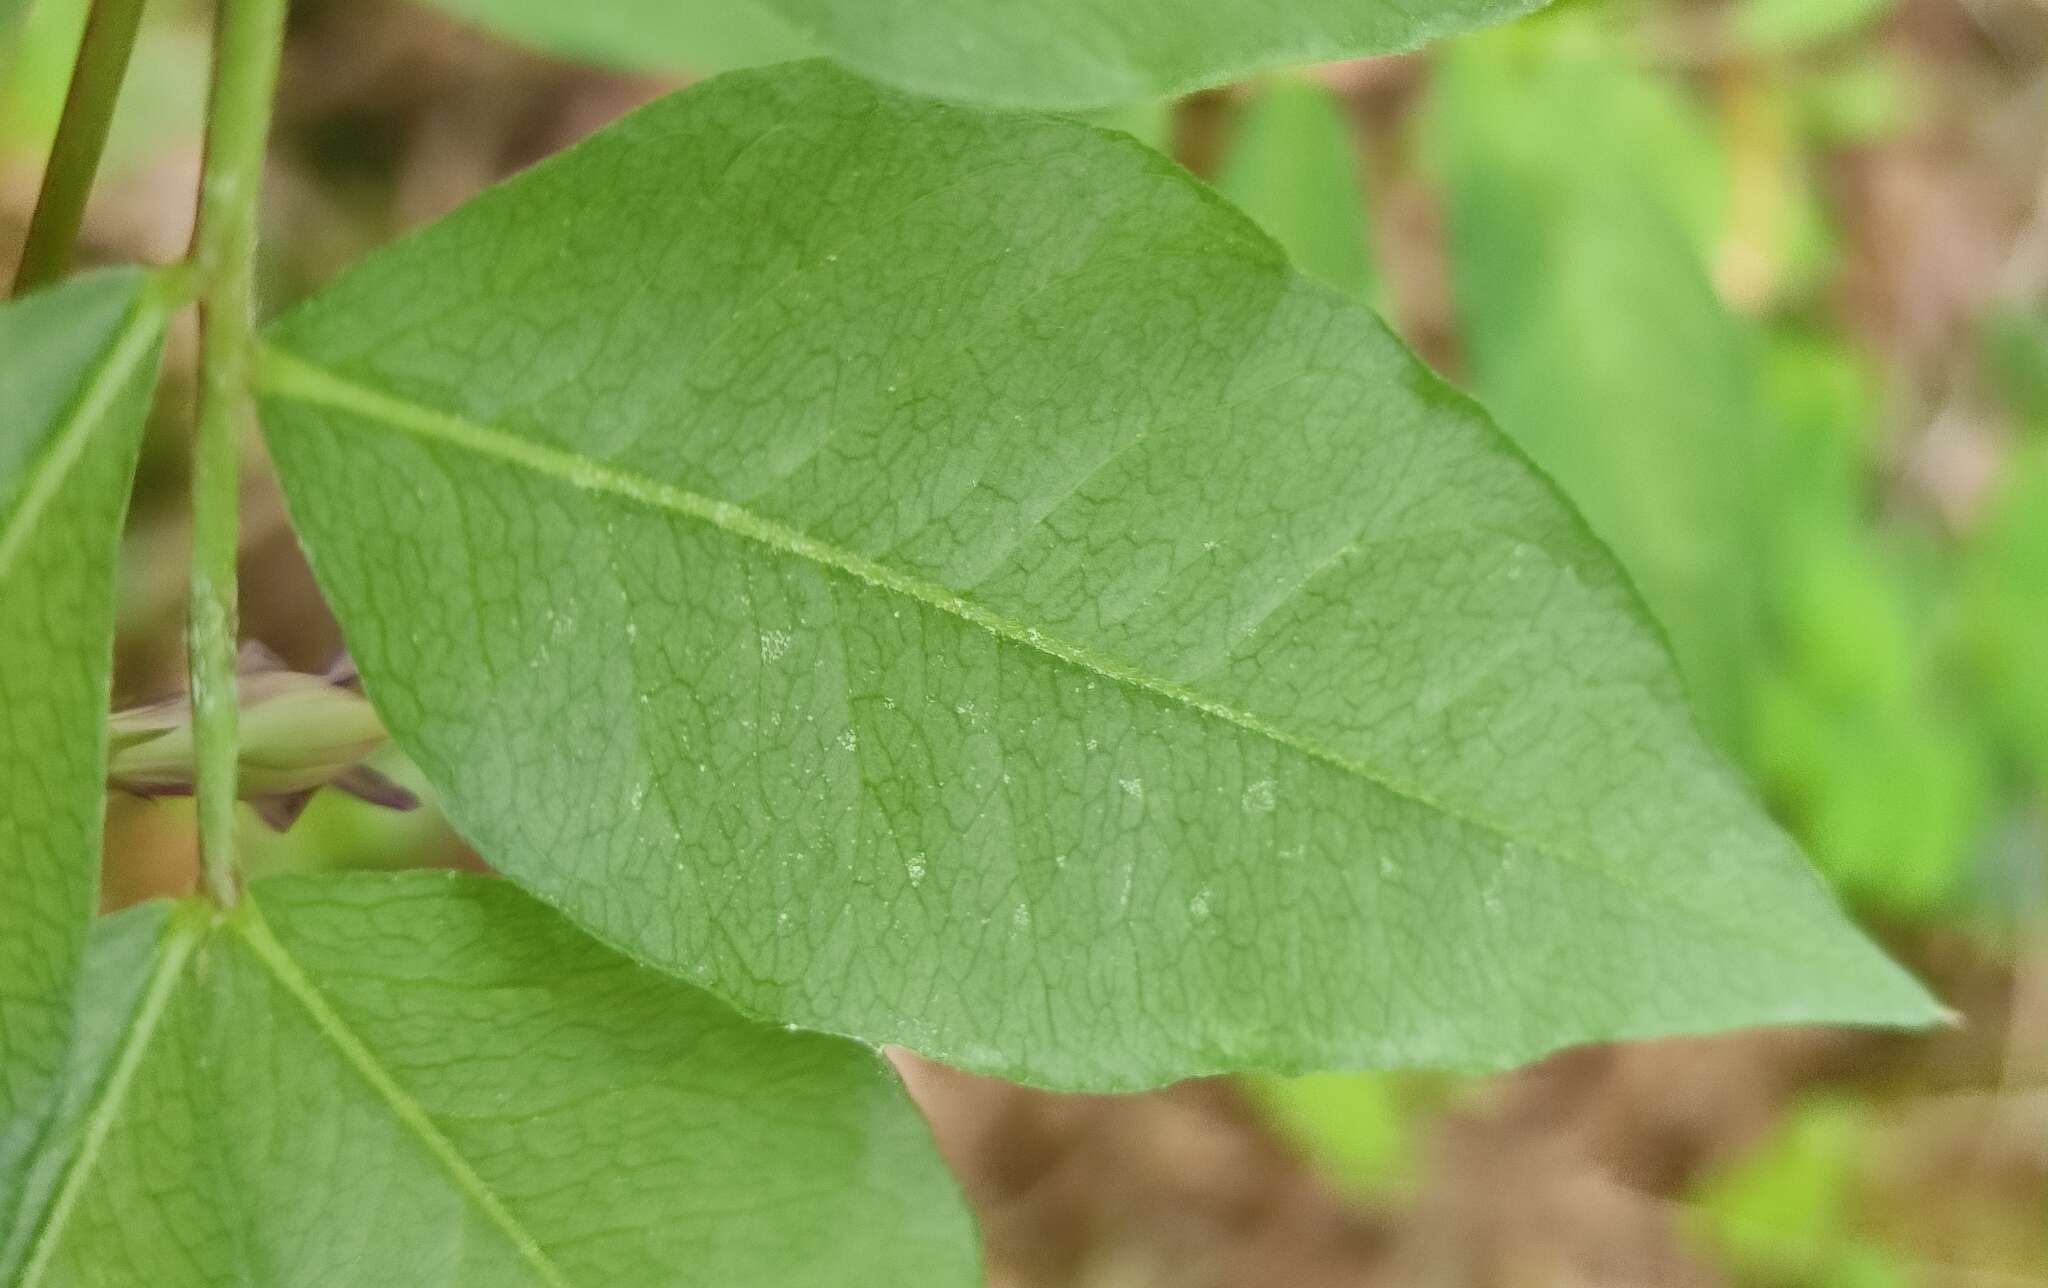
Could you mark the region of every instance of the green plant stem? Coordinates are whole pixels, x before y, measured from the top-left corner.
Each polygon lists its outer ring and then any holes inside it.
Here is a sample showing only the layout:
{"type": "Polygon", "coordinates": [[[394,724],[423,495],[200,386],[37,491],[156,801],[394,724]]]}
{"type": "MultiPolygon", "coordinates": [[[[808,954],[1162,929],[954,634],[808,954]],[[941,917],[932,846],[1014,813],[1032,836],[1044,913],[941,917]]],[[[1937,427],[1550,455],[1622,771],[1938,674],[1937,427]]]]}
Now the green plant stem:
{"type": "Polygon", "coordinates": [[[237,769],[238,747],[236,674],[238,468],[241,432],[252,416],[250,380],[255,342],[253,286],[258,201],[269,121],[282,44],[285,0],[219,0],[213,80],[192,259],[200,279],[201,338],[198,411],[192,473],[193,542],[187,645],[194,718],[198,831],[204,881],[217,902],[229,906],[236,900],[237,769]]]}
{"type": "Polygon", "coordinates": [[[145,0],[95,0],[89,14],[14,283],[14,292],[20,295],[60,277],[69,263],[110,128],[117,99],[139,28],[145,0]]]}

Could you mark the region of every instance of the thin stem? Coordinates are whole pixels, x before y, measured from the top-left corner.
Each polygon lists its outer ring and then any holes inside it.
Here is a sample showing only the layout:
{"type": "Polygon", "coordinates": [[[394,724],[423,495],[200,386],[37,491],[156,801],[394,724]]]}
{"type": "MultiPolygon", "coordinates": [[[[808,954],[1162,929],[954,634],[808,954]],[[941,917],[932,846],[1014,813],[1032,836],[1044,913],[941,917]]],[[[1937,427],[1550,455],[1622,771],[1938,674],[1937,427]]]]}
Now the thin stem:
{"type": "Polygon", "coordinates": [[[14,283],[14,292],[20,295],[62,276],[69,262],[109,132],[118,95],[139,29],[144,0],[93,0],[14,283]]]}
{"type": "Polygon", "coordinates": [[[251,419],[250,378],[254,352],[253,285],[258,201],[271,107],[282,44],[285,0],[219,0],[214,69],[192,259],[200,278],[199,399],[192,473],[193,545],[187,642],[189,679],[194,715],[198,830],[205,883],[218,904],[231,905],[237,897],[237,688],[236,684],[238,468],[241,432],[251,419]]]}

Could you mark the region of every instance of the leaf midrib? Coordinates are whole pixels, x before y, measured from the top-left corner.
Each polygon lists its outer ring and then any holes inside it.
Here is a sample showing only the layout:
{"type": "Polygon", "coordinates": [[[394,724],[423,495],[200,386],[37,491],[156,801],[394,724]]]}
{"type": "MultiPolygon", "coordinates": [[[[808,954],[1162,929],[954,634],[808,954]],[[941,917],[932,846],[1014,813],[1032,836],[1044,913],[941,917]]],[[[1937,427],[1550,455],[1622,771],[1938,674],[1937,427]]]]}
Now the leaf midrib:
{"type": "MultiPolygon", "coordinates": [[[[226,929],[232,930],[277,983],[296,1001],[329,1044],[371,1087],[399,1121],[435,1159],[463,1194],[500,1232],[548,1288],[573,1288],[570,1280],[485,1181],[328,1002],[262,920],[251,897],[226,917],[226,929]]],[[[36,1235],[26,1251],[16,1288],[36,1288],[60,1243],[75,1203],[94,1171],[100,1149],[125,1103],[136,1073],[195,951],[216,932],[211,914],[204,920],[185,914],[167,929],[152,963],[150,977],[118,1049],[113,1066],[87,1113],[77,1149],[64,1167],[57,1192],[43,1214],[36,1235]]]]}
{"type": "Polygon", "coordinates": [[[1449,806],[1420,789],[1392,779],[1377,767],[1279,727],[1262,718],[1174,682],[1155,677],[1019,623],[950,590],[823,541],[735,504],[525,440],[508,432],[366,386],[271,344],[259,353],[257,384],[263,392],[351,414],[423,440],[441,442],[483,458],[496,460],[583,491],[605,493],[697,521],[758,545],[832,569],[873,587],[909,598],[1097,677],[1202,714],[1328,766],[1457,823],[1527,849],[1560,866],[1590,873],[1619,887],[1672,904],[1667,892],[1651,891],[1603,864],[1572,858],[1503,825],[1449,806]]]}
{"type": "Polygon", "coordinates": [[[427,1111],[403,1087],[304,974],[287,948],[271,933],[249,899],[247,913],[236,918],[235,928],[251,953],[298,1004],[338,1053],[372,1088],[402,1124],[436,1160],[462,1193],[513,1246],[548,1288],[572,1288],[571,1282],[491,1187],[433,1121],[427,1111]]]}
{"type": "MultiPolygon", "coordinates": [[[[116,1051],[114,1061],[85,1115],[75,1152],[62,1168],[56,1192],[40,1216],[34,1236],[24,1253],[16,1288],[33,1288],[42,1278],[67,1228],[72,1208],[93,1173],[101,1147],[125,1102],[131,1085],[193,952],[207,936],[205,924],[174,913],[152,958],[149,976],[116,1051]]],[[[25,1194],[17,1219],[26,1214],[29,1196],[25,1194]]]]}

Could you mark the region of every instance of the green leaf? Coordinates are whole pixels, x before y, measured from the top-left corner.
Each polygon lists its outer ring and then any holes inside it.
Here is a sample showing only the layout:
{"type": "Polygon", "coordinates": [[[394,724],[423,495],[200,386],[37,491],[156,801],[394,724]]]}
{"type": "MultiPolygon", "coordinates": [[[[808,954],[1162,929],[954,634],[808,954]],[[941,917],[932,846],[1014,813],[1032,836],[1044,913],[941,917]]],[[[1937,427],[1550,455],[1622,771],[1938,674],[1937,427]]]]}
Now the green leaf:
{"type": "Polygon", "coordinates": [[[1081,119],[1099,127],[1128,134],[1153,150],[1170,155],[1173,151],[1174,120],[1176,104],[1172,99],[1154,98],[1103,109],[1082,115],[1081,119]]]}
{"type": "Polygon", "coordinates": [[[1775,52],[1789,52],[1845,39],[1882,18],[1892,7],[1892,0],[1741,0],[1733,9],[1733,29],[1736,37],[1745,48],[1775,52]]]}
{"type": "Polygon", "coordinates": [[[745,1021],[703,994],[605,951],[502,881],[443,873],[266,880],[218,924],[200,903],[144,905],[103,923],[83,990],[87,1019],[67,1084],[82,1090],[34,1163],[31,1219],[19,1223],[0,1270],[22,1288],[144,1282],[169,1288],[222,1284],[673,1285],[967,1285],[975,1280],[972,1227],[899,1083],[878,1055],[847,1041],[745,1021]]]}
{"type": "Polygon", "coordinates": [[[1834,887],[1860,905],[1921,919],[1952,908],[1966,885],[1989,815],[1994,781],[1981,732],[1945,681],[1955,668],[1942,643],[1953,615],[1943,602],[1941,560],[1897,524],[1872,524],[1883,446],[1874,427],[1884,425],[1878,376],[1838,339],[1779,328],[1763,351],[1769,449],[1763,465],[1765,660],[1748,678],[1750,762],[1773,811],[1802,840],[1834,887]]]}
{"type": "Polygon", "coordinates": [[[1714,296],[1698,246],[1705,231],[1687,222],[1718,168],[1705,129],[1667,89],[1618,61],[1586,55],[1564,41],[1551,50],[1507,39],[1463,43],[1443,59],[1426,113],[1432,155],[1444,181],[1457,312],[1471,386],[1517,443],[1560,482],[1632,575],[1669,637],[1704,721],[1725,746],[1739,746],[1743,667],[1755,646],[1758,587],[1758,374],[1748,339],[1714,296]]]}
{"type": "Polygon", "coordinates": [[[1421,1173],[1422,1140],[1427,1124],[1422,1099],[1408,1083],[1421,1075],[1378,1072],[1331,1072],[1288,1078],[1257,1076],[1245,1079],[1240,1084],[1271,1130],[1352,1197],[1369,1202],[1382,1201],[1414,1186],[1421,1173]]]}
{"type": "Polygon", "coordinates": [[[1251,217],[1286,249],[1298,267],[1362,301],[1371,300],[1374,284],[1361,174],[1351,129],[1330,89],[1303,78],[1279,78],[1265,86],[1240,123],[1216,181],[1218,190],[1251,217]]]}
{"type": "Polygon", "coordinates": [[[387,724],[486,858],[608,941],[756,1012],[1042,1083],[1126,1087],[1220,1069],[1511,1063],[1568,1042],[1769,1021],[1930,1019],[1929,999],[1846,925],[1803,860],[1695,734],[1669,662],[1622,575],[1551,486],[1361,307],[1292,273],[1278,247],[1172,163],[1124,138],[1058,119],[973,112],[895,96],[816,63],[735,75],[660,102],[365,262],[278,325],[262,369],[268,434],[302,540],[387,724]]]}
{"type": "MultiPolygon", "coordinates": [[[[139,166],[157,163],[168,152],[197,145],[203,121],[210,42],[202,28],[174,5],[148,4],[122,85],[98,172],[101,183],[119,182],[139,166]]],[[[91,0],[35,0],[19,18],[17,30],[7,30],[6,0],[0,0],[0,164],[19,166],[27,173],[40,173],[54,138],[84,33],[91,0]]]]}
{"type": "Polygon", "coordinates": [[[751,0],[596,0],[566,5],[557,0],[432,0],[438,7],[532,46],[599,63],[629,68],[707,72],[803,57],[814,51],[809,43],[767,5],[751,0]]]}
{"type": "Polygon", "coordinates": [[[2048,430],[2048,309],[2007,305],[1998,307],[1978,323],[1980,363],[1990,386],[2024,428],[2037,432],[2048,430]]]}
{"type": "Polygon", "coordinates": [[[1964,557],[1959,598],[1961,647],[1988,718],[2030,782],[2048,782],[2048,671],[2041,663],[2048,650],[2048,444],[2034,443],[2013,454],[1978,531],[1972,533],[1964,557]]]}
{"type": "Polygon", "coordinates": [[[547,0],[433,0],[444,8],[546,48],[624,65],[709,71],[819,52],[875,79],[914,91],[971,102],[1070,109],[1107,107],[1224,83],[1264,67],[1347,58],[1414,48],[1440,36],[1512,19],[1537,7],[1543,0],[1432,0],[1410,5],[1391,0],[1206,0],[1192,4],[1131,3],[1127,0],[722,0],[590,0],[566,5],[547,0]]]}
{"type": "Polygon", "coordinates": [[[153,379],[165,310],[142,273],[128,270],[87,275],[0,306],[0,893],[0,1215],[11,1210],[13,1169],[32,1143],[63,1058],[71,1017],[71,997],[97,899],[116,556],[132,471],[153,379]]]}
{"type": "Polygon", "coordinates": [[[1783,505],[1773,535],[1775,659],[1753,685],[1754,759],[1766,792],[1838,890],[1862,904],[1882,907],[1893,915],[1927,916],[1953,904],[1986,821],[1991,782],[1980,735],[1943,701],[1945,660],[1936,648],[1943,607],[1929,587],[1916,585],[1906,559],[1871,530],[1863,511],[1829,495],[1825,480],[1786,473],[1785,483],[1807,485],[1806,498],[1783,505]]]}
{"type": "Polygon", "coordinates": [[[1923,1279],[1910,1261],[1858,1229],[1871,1223],[1867,1176],[1878,1158],[1885,1122],[1869,1104],[1836,1096],[1821,1096],[1795,1106],[1756,1152],[1710,1174],[1684,1215],[1701,1242],[1714,1249],[1718,1260],[1750,1274],[1756,1282],[1795,1282],[1823,1288],[1904,1288],[1923,1279]]]}

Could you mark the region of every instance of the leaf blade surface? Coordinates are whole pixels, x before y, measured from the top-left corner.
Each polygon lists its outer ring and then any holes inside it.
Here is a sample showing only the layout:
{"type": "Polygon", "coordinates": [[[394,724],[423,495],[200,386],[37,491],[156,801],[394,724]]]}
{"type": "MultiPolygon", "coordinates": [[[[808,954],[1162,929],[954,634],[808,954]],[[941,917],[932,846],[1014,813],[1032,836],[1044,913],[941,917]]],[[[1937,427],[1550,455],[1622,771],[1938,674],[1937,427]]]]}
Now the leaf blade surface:
{"type": "Polygon", "coordinates": [[[96,906],[117,547],[158,351],[163,314],[140,271],[89,274],[0,306],[0,619],[0,885],[7,893],[0,901],[0,1212],[12,1212],[23,1160],[41,1122],[68,1044],[74,985],[96,906]]]}
{"type": "MultiPolygon", "coordinates": [[[[136,968],[134,940],[159,938],[156,972],[170,980],[126,1080],[51,1145],[69,1191],[34,1247],[27,1284],[427,1281],[478,1285],[665,1284],[698,1277],[731,1284],[971,1283],[972,1232],[916,1114],[883,1061],[851,1043],[744,1021],[699,991],[660,977],[597,946],[505,883],[447,873],[391,877],[281,878],[250,888],[261,915],[238,911],[214,929],[201,908],[149,906],[110,919],[96,962],[113,1001],[136,968]]],[[[78,1084],[106,1083],[89,1065],[106,1047],[82,1059],[78,1084]]]]}
{"type": "Polygon", "coordinates": [[[814,64],[734,76],[658,104],[363,266],[278,327],[264,369],[268,432],[303,540],[385,718],[488,859],[605,939],[757,1013],[1054,1085],[1131,1086],[1223,1068],[1512,1063],[1567,1042],[1771,1021],[1931,1019],[1926,997],[1842,922],[1822,886],[1695,733],[1668,659],[1621,574],[1547,482],[1361,308],[1291,273],[1276,246],[1171,165],[1125,140],[1066,121],[965,111],[892,95],[814,64]]]}

